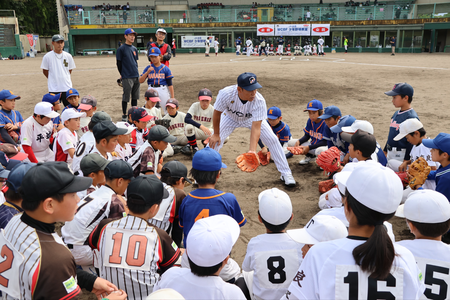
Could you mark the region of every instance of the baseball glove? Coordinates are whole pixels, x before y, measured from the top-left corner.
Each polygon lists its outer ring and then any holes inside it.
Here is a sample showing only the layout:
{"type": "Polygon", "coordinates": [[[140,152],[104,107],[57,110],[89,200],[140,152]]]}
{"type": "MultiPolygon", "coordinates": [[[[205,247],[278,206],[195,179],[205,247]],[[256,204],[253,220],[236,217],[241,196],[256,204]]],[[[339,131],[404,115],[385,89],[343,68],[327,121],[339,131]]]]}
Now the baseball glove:
{"type": "Polygon", "coordinates": [[[123,87],[122,80],[122,78],[118,78],[120,79],[117,79],[117,84],[121,87],[123,87]]]}
{"type": "Polygon", "coordinates": [[[338,170],[341,164],[340,159],[340,150],[336,147],[332,147],[327,150],[319,154],[316,160],[317,165],[322,168],[325,172],[334,172],[338,170]]]}
{"type": "MultiPolygon", "coordinates": [[[[8,133],[12,139],[13,139],[15,143],[19,143],[20,142],[20,138],[16,131],[14,130],[10,130],[12,131],[8,131],[8,133]]],[[[5,141],[0,135],[0,140],[2,143],[6,143],[8,141],[5,141]]]]}
{"type": "Polygon", "coordinates": [[[298,147],[287,147],[287,150],[291,152],[294,155],[302,155],[303,153],[303,148],[300,146],[296,146],[298,147]]]}
{"type": "Polygon", "coordinates": [[[264,155],[261,150],[257,153],[258,155],[258,157],[261,165],[265,166],[269,164],[270,160],[270,152],[266,152],[268,153],[264,155]]]}
{"type": "Polygon", "coordinates": [[[409,180],[408,173],[406,172],[394,172],[398,175],[402,182],[403,186],[403,188],[406,188],[409,184],[409,180]]]}
{"type": "Polygon", "coordinates": [[[238,168],[245,172],[252,172],[256,171],[256,170],[260,164],[257,153],[251,153],[247,152],[238,156],[236,159],[236,162],[238,166],[238,168]]]}
{"type": "Polygon", "coordinates": [[[409,185],[411,189],[415,189],[415,186],[424,184],[427,178],[427,177],[431,170],[426,161],[423,157],[420,157],[410,165],[408,172],[409,176],[410,176],[409,185]]]}
{"type": "Polygon", "coordinates": [[[170,126],[170,124],[171,120],[167,119],[157,119],[156,121],[155,119],[155,124],[157,125],[161,125],[167,128],[167,130],[170,126]]]}
{"type": "Polygon", "coordinates": [[[324,193],[330,190],[336,186],[334,180],[332,179],[328,179],[330,180],[327,180],[319,182],[319,191],[320,193],[324,193]]]}

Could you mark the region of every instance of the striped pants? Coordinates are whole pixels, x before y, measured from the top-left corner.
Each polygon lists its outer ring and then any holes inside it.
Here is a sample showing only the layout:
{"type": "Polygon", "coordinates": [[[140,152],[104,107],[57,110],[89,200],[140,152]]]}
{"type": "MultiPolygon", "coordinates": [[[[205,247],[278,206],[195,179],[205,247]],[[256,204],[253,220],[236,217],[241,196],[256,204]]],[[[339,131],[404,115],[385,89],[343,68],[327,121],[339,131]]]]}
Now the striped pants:
{"type": "MultiPolygon", "coordinates": [[[[270,126],[267,122],[263,121],[261,124],[261,133],[260,138],[264,144],[269,148],[272,158],[278,170],[283,176],[292,174],[290,169],[282,147],[277,137],[274,133],[270,126]]],[[[214,149],[219,153],[223,145],[223,141],[237,128],[247,128],[251,130],[252,125],[252,121],[237,122],[227,117],[222,114],[220,122],[220,138],[221,144],[216,146],[214,149]]]]}

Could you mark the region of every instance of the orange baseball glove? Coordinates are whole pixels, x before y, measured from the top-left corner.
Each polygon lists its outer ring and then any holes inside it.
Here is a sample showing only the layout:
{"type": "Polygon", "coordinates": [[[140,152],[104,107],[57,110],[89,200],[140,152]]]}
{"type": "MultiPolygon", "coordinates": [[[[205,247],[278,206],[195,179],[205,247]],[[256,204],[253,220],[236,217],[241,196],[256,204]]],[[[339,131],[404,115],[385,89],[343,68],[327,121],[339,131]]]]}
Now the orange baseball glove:
{"type": "Polygon", "coordinates": [[[340,159],[340,150],[336,147],[332,147],[327,150],[319,154],[316,160],[317,165],[322,168],[325,172],[334,172],[338,170],[341,164],[340,159]]]}
{"type": "Polygon", "coordinates": [[[252,172],[256,171],[256,170],[260,164],[257,153],[252,153],[248,152],[237,156],[236,161],[238,168],[245,172],[252,172]]]}
{"type": "Polygon", "coordinates": [[[269,164],[270,160],[270,152],[266,152],[268,153],[264,155],[261,150],[257,153],[258,155],[259,161],[261,165],[265,166],[269,164]]]}
{"type": "Polygon", "coordinates": [[[303,148],[301,146],[298,146],[294,147],[287,147],[287,150],[291,152],[294,155],[300,155],[304,154],[303,152],[303,148]]]}

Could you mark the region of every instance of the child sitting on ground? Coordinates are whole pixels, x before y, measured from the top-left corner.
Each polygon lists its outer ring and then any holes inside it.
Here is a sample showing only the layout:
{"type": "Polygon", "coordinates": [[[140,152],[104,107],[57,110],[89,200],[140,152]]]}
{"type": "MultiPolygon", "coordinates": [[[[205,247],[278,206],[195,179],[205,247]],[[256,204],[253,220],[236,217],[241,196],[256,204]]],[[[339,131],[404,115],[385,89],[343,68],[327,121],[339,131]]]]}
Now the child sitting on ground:
{"type": "Polygon", "coordinates": [[[118,143],[116,147],[114,152],[111,153],[113,157],[113,160],[118,159],[125,160],[123,161],[128,161],[129,158],[133,153],[130,143],[132,139],[131,137],[131,133],[136,130],[136,128],[128,123],[129,122],[117,122],[116,125],[117,128],[125,129],[128,131],[124,134],[118,136],[118,143]]]}
{"type": "Polygon", "coordinates": [[[170,125],[168,129],[171,135],[175,136],[177,139],[172,145],[175,154],[181,151],[183,154],[190,155],[192,150],[188,144],[188,139],[185,134],[185,123],[186,113],[178,111],[179,109],[179,104],[178,100],[172,98],[168,100],[166,105],[167,113],[163,118],[170,120],[170,125]]]}
{"type": "MultiPolygon", "coordinates": [[[[267,121],[271,127],[273,131],[279,140],[280,143],[283,148],[286,158],[290,158],[294,155],[287,149],[289,140],[291,139],[291,134],[289,126],[285,123],[281,121],[282,119],[282,115],[281,111],[278,107],[274,106],[269,108],[267,114],[268,118],[267,121]]],[[[263,154],[267,154],[270,150],[262,143],[261,138],[258,142],[259,145],[263,154]]]]}
{"type": "Polygon", "coordinates": [[[81,161],[80,166],[82,173],[84,177],[88,177],[93,179],[91,186],[87,189],[82,191],[76,192],[81,200],[87,195],[97,190],[99,186],[105,185],[105,179],[104,170],[110,161],[109,161],[103,157],[98,153],[90,153],[83,157],[81,161]]]}

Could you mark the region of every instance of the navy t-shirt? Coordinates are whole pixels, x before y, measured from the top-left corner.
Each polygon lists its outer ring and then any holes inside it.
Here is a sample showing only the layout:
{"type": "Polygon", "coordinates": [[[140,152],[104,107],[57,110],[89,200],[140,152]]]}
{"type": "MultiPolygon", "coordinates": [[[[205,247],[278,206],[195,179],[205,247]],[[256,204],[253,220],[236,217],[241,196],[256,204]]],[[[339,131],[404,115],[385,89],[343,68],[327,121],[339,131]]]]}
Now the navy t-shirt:
{"type": "Polygon", "coordinates": [[[393,38],[391,40],[391,46],[394,47],[396,46],[396,40],[397,39],[393,38]]]}
{"type": "Polygon", "coordinates": [[[138,66],[137,62],[138,58],[138,52],[135,47],[131,45],[124,44],[117,50],[116,57],[117,60],[122,62],[122,72],[121,74],[122,78],[138,78],[139,76],[138,66]]]}

